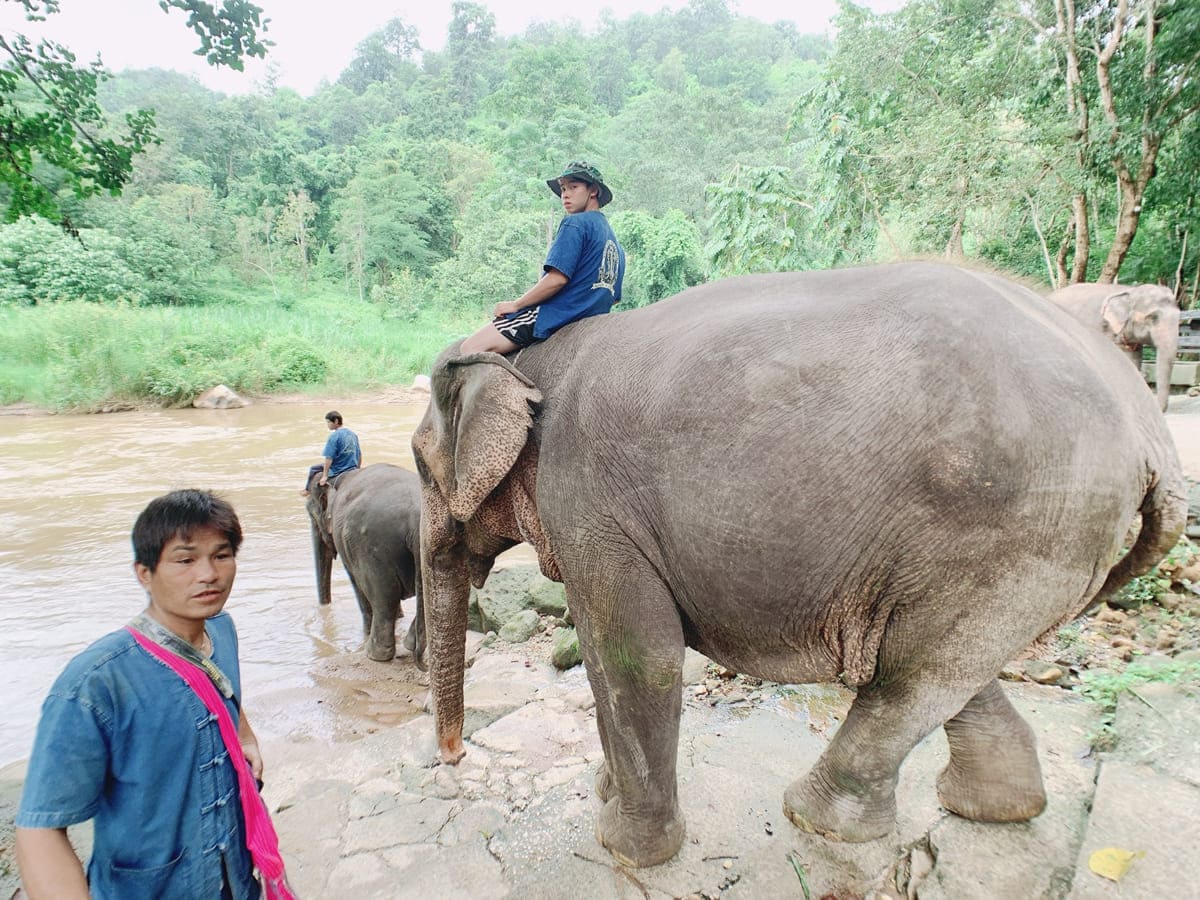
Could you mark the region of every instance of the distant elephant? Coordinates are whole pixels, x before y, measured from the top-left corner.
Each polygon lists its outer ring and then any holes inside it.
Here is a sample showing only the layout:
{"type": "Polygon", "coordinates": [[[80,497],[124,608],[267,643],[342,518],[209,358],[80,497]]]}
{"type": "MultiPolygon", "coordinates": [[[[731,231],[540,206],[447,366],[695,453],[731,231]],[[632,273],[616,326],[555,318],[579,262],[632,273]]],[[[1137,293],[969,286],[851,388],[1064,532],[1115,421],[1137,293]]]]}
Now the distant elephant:
{"type": "Polygon", "coordinates": [[[1047,296],[1087,327],[1100,330],[1118,345],[1141,373],[1143,347],[1149,345],[1156,349],[1156,393],[1161,411],[1167,410],[1172,368],[1177,356],[1180,316],[1180,310],[1170,289],[1159,285],[1126,286],[1113,284],[1079,283],[1058,289],[1047,296]]]}
{"type": "Polygon", "coordinates": [[[310,477],[306,507],[309,516],[319,601],[323,606],[331,601],[330,579],[333,558],[340,556],[351,583],[363,617],[366,655],[372,660],[388,662],[395,656],[395,629],[403,598],[415,596],[418,609],[403,643],[419,661],[424,650],[424,620],[421,607],[420,551],[419,547],[421,496],[417,475],[391,464],[374,464],[337,476],[335,489],[319,484],[320,470],[310,477]]]}
{"type": "Polygon", "coordinates": [[[840,680],[858,689],[852,708],[814,768],[784,794],[785,813],[802,829],[855,842],[885,836],[894,825],[897,770],[912,748],[936,727],[945,726],[951,757],[937,784],[942,805],[970,819],[1003,822],[1028,820],[1046,803],[1032,731],[1008,701],[996,675],[1020,651],[1160,560],[1185,526],[1185,484],[1171,436],[1143,383],[1112,345],[1023,287],[993,275],[943,265],[913,263],[832,271],[744,276],[699,286],[645,308],[584,319],[509,358],[448,347],[434,364],[430,405],[412,440],[423,494],[422,555],[432,692],[440,757],[449,764],[462,758],[464,648],[469,586],[482,586],[498,553],[524,540],[534,545],[544,574],[564,583],[592,689],[605,762],[597,777],[597,838],[623,865],[653,866],[676,854],[686,831],[677,799],[676,766],[685,646],[731,669],[782,683],[840,680]],[[1134,547],[1117,563],[1128,524],[1140,510],[1143,524],[1134,547]]]}

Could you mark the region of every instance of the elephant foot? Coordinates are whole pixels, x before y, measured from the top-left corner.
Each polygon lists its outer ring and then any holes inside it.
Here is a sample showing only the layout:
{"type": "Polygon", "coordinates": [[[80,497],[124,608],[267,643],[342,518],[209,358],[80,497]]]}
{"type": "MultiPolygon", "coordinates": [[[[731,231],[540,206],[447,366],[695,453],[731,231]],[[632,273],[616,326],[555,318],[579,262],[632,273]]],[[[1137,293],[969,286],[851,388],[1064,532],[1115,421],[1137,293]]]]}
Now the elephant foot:
{"type": "Polygon", "coordinates": [[[860,794],[835,786],[837,782],[829,778],[822,778],[815,769],[806,776],[792,783],[785,792],[783,810],[789,819],[801,830],[831,839],[852,842],[865,842],[886,836],[894,829],[895,821],[894,778],[872,790],[865,790],[860,794]]]}
{"type": "Polygon", "coordinates": [[[1015,775],[1011,778],[994,773],[983,779],[976,778],[962,772],[951,763],[940,774],[937,780],[937,792],[941,805],[947,810],[965,818],[981,822],[1004,823],[1028,821],[1041,813],[1046,805],[1046,796],[1039,771],[1032,782],[1026,775],[1015,775]]]}
{"type": "Polygon", "coordinates": [[[962,711],[944,725],[950,749],[950,760],[937,779],[937,791],[942,807],[970,820],[998,823],[1027,821],[1043,811],[1046,799],[1036,748],[1036,740],[1031,728],[1011,705],[997,683],[992,683],[984,688],[962,711]]]}
{"type": "Polygon", "coordinates": [[[597,773],[594,786],[595,791],[600,800],[606,803],[615,796],[615,790],[611,773],[605,761],[597,773]]]}
{"type": "Polygon", "coordinates": [[[395,648],[394,644],[381,646],[368,641],[365,647],[366,653],[369,659],[379,662],[391,662],[395,656],[395,648]]]}
{"type": "Polygon", "coordinates": [[[596,827],[596,839],[622,865],[639,868],[657,865],[669,860],[677,853],[684,840],[685,826],[681,813],[676,805],[667,821],[635,821],[619,812],[619,799],[614,797],[605,804],[598,817],[596,827]]]}

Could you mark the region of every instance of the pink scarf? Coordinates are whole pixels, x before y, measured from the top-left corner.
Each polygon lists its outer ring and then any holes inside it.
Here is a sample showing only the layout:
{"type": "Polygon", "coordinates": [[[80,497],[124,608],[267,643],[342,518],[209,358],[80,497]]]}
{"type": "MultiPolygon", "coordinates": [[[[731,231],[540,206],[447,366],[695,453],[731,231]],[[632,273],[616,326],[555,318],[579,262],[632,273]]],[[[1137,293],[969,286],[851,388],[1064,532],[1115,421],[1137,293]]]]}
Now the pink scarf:
{"type": "Polygon", "coordinates": [[[242,751],[236,728],[226,707],[209,677],[202,670],[131,628],[127,628],[136,641],[149,653],[171,668],[192,688],[212,714],[216,716],[222,738],[237,775],[240,798],[246,826],[246,841],[255,867],[262,877],[265,895],[270,900],[296,900],[287,882],[283,864],[278,848],[278,839],[248,763],[242,751]]]}

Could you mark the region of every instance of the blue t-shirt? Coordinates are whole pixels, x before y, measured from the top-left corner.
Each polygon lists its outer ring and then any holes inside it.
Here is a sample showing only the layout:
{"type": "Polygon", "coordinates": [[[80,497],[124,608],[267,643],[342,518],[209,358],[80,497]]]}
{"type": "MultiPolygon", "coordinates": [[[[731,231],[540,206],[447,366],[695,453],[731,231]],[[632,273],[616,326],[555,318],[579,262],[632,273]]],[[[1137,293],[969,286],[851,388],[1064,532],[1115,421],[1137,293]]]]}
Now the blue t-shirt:
{"type": "MultiPolygon", "coordinates": [[[[94,846],[87,873],[91,896],[97,900],[151,897],[184,900],[220,897],[225,869],[236,900],[261,896],[246,843],[237,778],[215,718],[181,677],[138,645],[123,628],[100,639],[72,659],[52,687],[44,703],[16,821],[19,828],[61,828],[94,818],[94,846]]],[[[236,632],[231,618],[224,612],[207,621],[214,662],[231,680],[235,697],[224,701],[235,723],[239,719],[240,678],[236,632]]]]}
{"type": "Polygon", "coordinates": [[[352,469],[359,468],[361,461],[361,452],[357,436],[347,428],[341,426],[329,435],[322,456],[331,460],[328,476],[332,477],[352,469]]]}
{"type": "Polygon", "coordinates": [[[554,268],[567,276],[568,282],[549,300],[540,305],[534,330],[534,337],[540,339],[547,337],[561,327],[575,320],[608,312],[620,298],[625,264],[625,254],[605,216],[599,210],[566,215],[561,224],[543,267],[544,271],[554,268]]]}

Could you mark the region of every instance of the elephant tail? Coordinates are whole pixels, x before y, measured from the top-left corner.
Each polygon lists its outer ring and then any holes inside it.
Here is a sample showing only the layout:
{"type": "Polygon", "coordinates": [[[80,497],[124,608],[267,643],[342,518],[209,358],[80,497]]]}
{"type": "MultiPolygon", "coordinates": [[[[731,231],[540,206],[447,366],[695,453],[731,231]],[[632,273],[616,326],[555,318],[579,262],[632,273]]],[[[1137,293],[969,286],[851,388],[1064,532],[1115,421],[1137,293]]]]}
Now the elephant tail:
{"type": "Polygon", "coordinates": [[[1141,522],[1136,540],[1131,548],[1113,567],[1089,606],[1093,608],[1113,596],[1132,579],[1149,571],[1164,558],[1176,544],[1186,525],[1188,501],[1186,483],[1176,456],[1170,454],[1143,498],[1140,508],[1141,522]]]}

